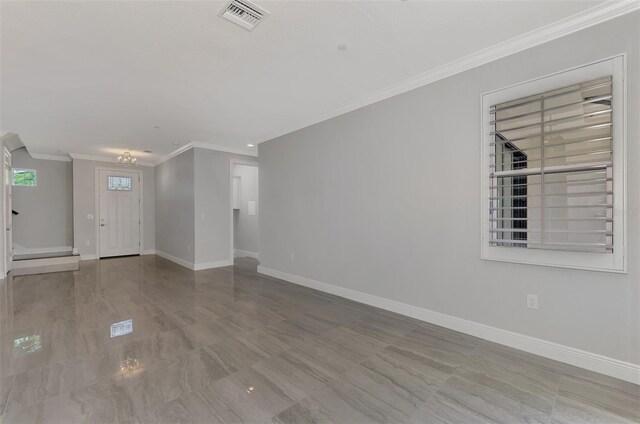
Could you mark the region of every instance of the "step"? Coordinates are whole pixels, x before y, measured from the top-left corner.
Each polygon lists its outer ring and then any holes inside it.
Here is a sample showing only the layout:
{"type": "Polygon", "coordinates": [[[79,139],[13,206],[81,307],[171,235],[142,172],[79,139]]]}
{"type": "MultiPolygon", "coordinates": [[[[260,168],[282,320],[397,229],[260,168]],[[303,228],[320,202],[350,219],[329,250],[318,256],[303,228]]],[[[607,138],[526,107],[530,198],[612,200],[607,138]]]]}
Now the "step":
{"type": "Polygon", "coordinates": [[[59,257],[66,257],[73,256],[72,250],[64,250],[62,251],[51,252],[41,253],[32,253],[14,254],[13,261],[20,261],[34,259],[50,258],[59,257]]]}
{"type": "Polygon", "coordinates": [[[44,258],[22,259],[13,261],[11,272],[13,276],[18,276],[69,271],[74,271],[79,269],[79,255],[67,255],[69,256],[49,257],[44,258]]]}

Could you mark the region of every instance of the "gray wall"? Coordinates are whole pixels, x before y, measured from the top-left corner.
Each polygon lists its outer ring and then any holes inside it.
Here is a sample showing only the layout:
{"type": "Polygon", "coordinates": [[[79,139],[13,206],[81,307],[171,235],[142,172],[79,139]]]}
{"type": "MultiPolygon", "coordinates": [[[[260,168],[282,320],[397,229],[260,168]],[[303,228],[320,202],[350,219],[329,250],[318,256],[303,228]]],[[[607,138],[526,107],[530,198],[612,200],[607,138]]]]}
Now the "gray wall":
{"type": "Polygon", "coordinates": [[[195,148],[195,218],[196,264],[202,264],[223,261],[230,261],[231,245],[231,174],[230,167],[232,158],[245,161],[256,161],[256,158],[212,150],[195,148]]]}
{"type": "Polygon", "coordinates": [[[640,13],[634,13],[454,76],[259,145],[260,159],[260,261],[265,267],[325,282],[638,364],[640,360],[640,168],[634,161],[640,160],[640,80],[640,13]],[[628,212],[628,275],[562,269],[485,261],[480,260],[480,102],[481,93],[622,53],[628,52],[628,212]],[[538,311],[524,308],[526,293],[539,294],[540,307],[538,311]]]}
{"type": "Polygon", "coordinates": [[[194,150],[190,149],[166,161],[155,168],[156,186],[156,217],[155,226],[157,250],[191,263],[195,262],[195,225],[194,218],[195,214],[194,191],[194,150]]]}
{"type": "Polygon", "coordinates": [[[234,170],[234,176],[240,176],[239,195],[239,205],[240,209],[234,211],[234,248],[237,249],[254,253],[258,253],[258,215],[259,211],[258,204],[258,167],[254,166],[240,165],[235,165],[234,170]],[[248,215],[248,201],[256,201],[256,215],[248,215]]]}
{"type": "Polygon", "coordinates": [[[72,163],[61,161],[33,159],[25,147],[11,152],[13,168],[22,168],[33,169],[37,170],[37,187],[23,187],[13,186],[12,191],[13,210],[19,211],[19,215],[13,217],[13,239],[15,255],[22,252],[29,253],[29,249],[73,247],[73,206],[72,163]]]}
{"type": "MultiPolygon", "coordinates": [[[[117,169],[118,165],[112,163],[73,159],[73,205],[74,227],[74,246],[83,258],[94,258],[97,254],[97,249],[95,235],[95,221],[97,214],[95,207],[96,194],[95,185],[95,167],[110,167],[117,169]],[[87,219],[88,214],[94,215],[94,220],[87,219]]],[[[142,166],[135,169],[142,169],[142,189],[143,202],[142,206],[143,228],[142,251],[154,251],[155,244],[155,168],[142,166]]]]}

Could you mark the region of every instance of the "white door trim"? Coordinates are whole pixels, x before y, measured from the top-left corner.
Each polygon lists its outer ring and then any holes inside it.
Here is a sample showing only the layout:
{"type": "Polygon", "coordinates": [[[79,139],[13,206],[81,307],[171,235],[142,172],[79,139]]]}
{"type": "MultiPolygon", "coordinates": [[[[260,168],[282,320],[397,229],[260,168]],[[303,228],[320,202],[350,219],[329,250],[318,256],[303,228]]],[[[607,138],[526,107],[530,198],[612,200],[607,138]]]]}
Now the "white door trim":
{"type": "MultiPolygon", "coordinates": [[[[234,218],[233,203],[233,188],[234,166],[239,165],[253,166],[259,168],[259,161],[255,161],[234,158],[230,158],[229,189],[230,196],[229,201],[230,222],[229,224],[230,238],[230,252],[229,259],[233,265],[234,261],[235,252],[234,245],[234,223],[233,216],[234,218]]],[[[258,180],[256,185],[258,190],[258,214],[260,213],[259,210],[260,201],[259,196],[259,184],[260,178],[258,173],[258,180]]],[[[259,229],[259,222],[258,227],[259,229]]]]}
{"type": "Polygon", "coordinates": [[[100,260],[100,228],[99,223],[100,201],[100,188],[99,184],[100,180],[99,175],[102,170],[108,171],[119,172],[126,168],[126,172],[137,173],[139,177],[139,237],[140,243],[139,250],[139,254],[142,254],[144,246],[143,247],[144,239],[143,237],[144,233],[144,224],[143,219],[144,215],[143,186],[143,173],[141,169],[101,166],[95,166],[95,178],[94,182],[95,192],[94,225],[95,233],[95,238],[94,243],[95,245],[96,259],[100,260]]]}
{"type": "Polygon", "coordinates": [[[3,220],[3,226],[2,230],[3,234],[2,241],[3,245],[2,246],[3,257],[2,262],[2,271],[0,275],[0,279],[4,279],[12,267],[12,261],[13,257],[12,248],[13,244],[12,239],[12,229],[7,231],[7,228],[12,228],[12,187],[13,183],[12,164],[12,155],[8,148],[3,146],[2,179],[2,184],[3,208],[2,212],[3,220]],[[7,158],[9,163],[7,168],[5,163],[7,158]],[[9,252],[5,251],[9,245],[9,252]],[[3,203],[9,201],[9,205],[3,203]]]}

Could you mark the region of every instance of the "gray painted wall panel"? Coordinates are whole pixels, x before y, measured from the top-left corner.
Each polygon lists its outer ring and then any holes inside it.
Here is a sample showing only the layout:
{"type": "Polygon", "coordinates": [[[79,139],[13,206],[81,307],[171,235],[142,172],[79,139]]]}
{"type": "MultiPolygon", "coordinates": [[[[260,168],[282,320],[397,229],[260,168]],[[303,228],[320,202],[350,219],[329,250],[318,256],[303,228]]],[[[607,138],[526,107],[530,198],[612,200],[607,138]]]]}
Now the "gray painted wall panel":
{"type": "Polygon", "coordinates": [[[22,247],[27,252],[31,249],[44,248],[73,247],[73,212],[72,163],[61,161],[33,159],[24,147],[11,152],[13,168],[35,169],[37,173],[37,187],[24,187],[14,186],[12,190],[13,209],[20,213],[13,217],[13,240],[15,253],[19,255],[22,247]]]}
{"type": "Polygon", "coordinates": [[[640,89],[640,13],[634,13],[454,76],[259,145],[260,157],[260,261],[267,267],[589,351],[637,364],[640,360],[640,214],[640,167],[634,162],[640,160],[640,89]],[[628,209],[627,213],[628,275],[593,272],[484,261],[480,260],[480,94],[621,53],[628,52],[628,209]],[[538,294],[540,301],[539,311],[525,309],[526,293],[538,294]]]}
{"type": "Polygon", "coordinates": [[[193,263],[195,259],[195,247],[194,236],[195,232],[194,211],[194,151],[191,149],[172,158],[156,167],[156,236],[157,250],[189,262],[193,263]]]}

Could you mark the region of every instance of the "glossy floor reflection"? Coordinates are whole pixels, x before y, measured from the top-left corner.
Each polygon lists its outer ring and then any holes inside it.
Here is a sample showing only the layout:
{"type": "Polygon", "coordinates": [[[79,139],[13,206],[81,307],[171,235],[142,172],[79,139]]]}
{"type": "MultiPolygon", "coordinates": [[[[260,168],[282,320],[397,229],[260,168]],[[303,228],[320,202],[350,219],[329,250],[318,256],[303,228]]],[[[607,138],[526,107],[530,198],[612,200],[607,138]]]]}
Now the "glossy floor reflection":
{"type": "Polygon", "coordinates": [[[257,274],[254,259],[239,259],[235,267],[193,272],[153,255],[87,262],[76,272],[10,278],[0,285],[0,423],[325,423],[473,423],[519,423],[640,422],[640,387],[494,344],[465,335],[257,274]]]}

